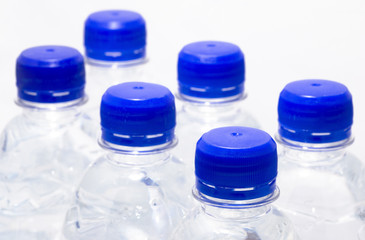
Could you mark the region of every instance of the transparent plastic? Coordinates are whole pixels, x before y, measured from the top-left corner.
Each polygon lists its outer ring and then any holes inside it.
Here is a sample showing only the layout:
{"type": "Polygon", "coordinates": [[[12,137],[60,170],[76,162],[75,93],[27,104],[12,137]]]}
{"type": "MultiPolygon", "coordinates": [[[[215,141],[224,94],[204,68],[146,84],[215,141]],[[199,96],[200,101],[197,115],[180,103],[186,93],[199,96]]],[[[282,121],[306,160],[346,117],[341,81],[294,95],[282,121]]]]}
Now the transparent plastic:
{"type": "Polygon", "coordinates": [[[150,82],[151,77],[148,74],[148,70],[146,69],[148,60],[145,58],[129,61],[117,62],[100,61],[88,58],[86,67],[87,75],[87,80],[86,91],[89,97],[89,101],[85,107],[85,112],[82,117],[83,119],[83,128],[85,132],[96,140],[100,133],[100,105],[102,96],[109,87],[123,82],[138,81],[143,81],[150,82]]]}
{"type": "Polygon", "coordinates": [[[365,223],[360,229],[358,233],[357,240],[365,240],[365,223]]]}
{"type": "Polygon", "coordinates": [[[147,239],[167,239],[173,226],[177,224],[191,207],[193,200],[187,198],[190,183],[186,181],[185,167],[179,160],[171,155],[170,149],[176,145],[176,141],[162,145],[151,147],[135,148],[118,146],[101,140],[100,144],[105,150],[105,154],[90,167],[84,177],[76,193],[75,203],[68,212],[63,229],[63,239],[75,240],[128,239],[138,240],[147,239]]]}
{"type": "Polygon", "coordinates": [[[220,240],[224,239],[235,240],[291,240],[298,239],[291,224],[285,216],[284,216],[274,207],[270,203],[276,200],[280,194],[278,188],[270,195],[257,199],[242,201],[225,200],[212,198],[204,195],[194,188],[193,192],[200,205],[199,207],[195,208],[173,232],[169,239],[172,240],[220,240]]]}
{"type": "Polygon", "coordinates": [[[299,236],[303,239],[319,240],[328,239],[334,240],[339,239],[355,239],[362,234],[360,229],[365,223],[365,167],[364,163],[351,154],[346,152],[346,147],[352,143],[353,139],[347,139],[341,142],[317,144],[309,144],[294,142],[287,140],[277,136],[277,141],[281,143],[282,147],[282,151],[279,157],[279,167],[278,184],[280,185],[282,194],[277,203],[278,207],[284,211],[293,222],[297,229],[299,236]]]}
{"type": "Polygon", "coordinates": [[[37,104],[20,100],[18,104],[23,107],[23,113],[15,118],[7,125],[0,138],[0,239],[53,239],[60,233],[62,226],[62,221],[73,196],[73,192],[77,184],[90,162],[91,156],[95,154],[94,141],[82,131],[80,125],[80,112],[79,107],[85,100],[81,99],[72,102],[53,104],[37,104]]]}
{"type": "Polygon", "coordinates": [[[240,95],[227,98],[213,99],[204,99],[194,98],[182,95],[177,96],[182,102],[181,108],[177,114],[177,121],[176,134],[179,140],[179,144],[175,150],[176,155],[184,161],[190,169],[192,179],[196,178],[193,173],[194,165],[194,159],[196,143],[203,134],[214,128],[229,126],[242,126],[259,128],[259,125],[249,112],[244,109],[244,103],[245,95],[240,95]]]}

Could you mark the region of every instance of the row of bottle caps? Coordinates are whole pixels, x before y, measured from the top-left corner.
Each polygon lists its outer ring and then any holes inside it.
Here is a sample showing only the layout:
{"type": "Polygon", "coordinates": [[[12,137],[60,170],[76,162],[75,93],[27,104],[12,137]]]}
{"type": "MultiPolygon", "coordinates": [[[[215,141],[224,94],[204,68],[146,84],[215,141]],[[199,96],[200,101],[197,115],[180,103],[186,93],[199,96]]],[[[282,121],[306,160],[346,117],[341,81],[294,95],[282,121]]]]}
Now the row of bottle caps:
{"type": "MultiPolygon", "coordinates": [[[[178,115],[177,134],[179,141],[175,153],[187,165],[191,164],[195,154],[196,198],[210,206],[234,209],[238,212],[268,204],[277,199],[278,191],[276,186],[277,168],[276,144],[267,133],[253,128],[235,127],[214,128],[233,125],[258,127],[257,123],[239,108],[239,104],[244,98],[244,78],[245,74],[244,55],[238,46],[230,43],[215,41],[190,43],[179,52],[178,69],[179,98],[186,104],[178,115]],[[199,139],[195,150],[196,142],[203,132],[208,132],[199,139]]],[[[101,105],[86,107],[82,126],[92,138],[96,136],[100,117],[101,129],[101,145],[105,148],[124,153],[138,152],[143,153],[175,147],[176,143],[175,136],[176,114],[174,97],[168,89],[160,85],[142,82],[127,82],[110,87],[102,84],[95,95],[89,93],[90,99],[101,99],[101,105]],[[100,110],[100,116],[94,114],[100,110]]],[[[352,142],[351,131],[353,115],[352,98],[348,89],[343,85],[334,81],[311,79],[289,83],[280,94],[278,109],[279,119],[279,130],[277,140],[290,148],[320,152],[343,148],[352,142]]],[[[73,107],[85,102],[85,78],[84,59],[78,51],[72,48],[60,46],[42,46],[24,50],[17,60],[17,81],[19,104],[23,107],[48,109],[52,106],[73,107]]],[[[105,11],[91,14],[85,24],[85,43],[87,60],[94,67],[118,66],[122,72],[127,68],[138,66],[145,58],[146,35],[145,22],[139,14],[127,11],[105,11]]],[[[272,224],[265,222],[266,231],[253,223],[245,224],[245,233],[237,232],[231,226],[226,235],[219,224],[207,221],[218,229],[206,229],[215,234],[215,240],[230,237],[253,239],[295,239],[295,234],[287,220],[274,220],[272,224]],[[266,230],[278,226],[280,230],[266,230]]],[[[323,224],[317,226],[328,228],[311,232],[297,224],[299,235],[306,239],[322,239],[331,236],[351,236],[346,228],[337,229],[337,223],[329,227],[323,224]]],[[[350,206],[360,205],[357,197],[365,183],[358,184],[345,178],[359,176],[359,170],[353,169],[352,176],[343,175],[343,182],[351,185],[351,195],[344,191],[342,198],[358,200],[350,206]]],[[[205,239],[209,234],[184,229],[183,223],[175,232],[172,239],[205,239]]],[[[291,196],[284,206],[295,213],[323,218],[329,217],[308,212],[302,213],[296,209],[290,209],[290,201],[296,201],[300,198],[291,196]]],[[[363,223],[358,219],[351,216],[351,229],[356,228],[352,236],[359,236],[363,223]]],[[[69,237],[76,232],[82,235],[84,230],[78,220],[65,220],[78,229],[68,231],[69,237]]],[[[316,199],[307,189],[301,203],[307,207],[305,199],[316,199]]],[[[79,185],[85,189],[87,173],[79,185]]],[[[187,200],[188,193],[183,191],[181,200],[187,200]]],[[[159,240],[165,233],[159,232],[155,237],[159,240]]],[[[289,179],[293,187],[298,179],[289,179]]],[[[69,239],[81,239],[77,233],[69,239]]],[[[318,205],[312,205],[318,212],[322,211],[318,205]]],[[[317,183],[325,188],[331,188],[327,184],[317,183]]],[[[305,220],[313,224],[319,220],[305,220]]],[[[290,192],[290,187],[285,187],[284,191],[290,192]]],[[[141,226],[146,235],[151,234],[141,226]]],[[[173,188],[185,188],[176,184],[173,188]]],[[[282,215],[274,213],[275,219],[282,215]]],[[[342,170],[348,171],[345,163],[342,170]]],[[[106,76],[100,75],[102,82],[106,76]]],[[[87,172],[92,172],[94,165],[87,172]]],[[[153,221],[146,224],[157,224],[153,221]]]]}

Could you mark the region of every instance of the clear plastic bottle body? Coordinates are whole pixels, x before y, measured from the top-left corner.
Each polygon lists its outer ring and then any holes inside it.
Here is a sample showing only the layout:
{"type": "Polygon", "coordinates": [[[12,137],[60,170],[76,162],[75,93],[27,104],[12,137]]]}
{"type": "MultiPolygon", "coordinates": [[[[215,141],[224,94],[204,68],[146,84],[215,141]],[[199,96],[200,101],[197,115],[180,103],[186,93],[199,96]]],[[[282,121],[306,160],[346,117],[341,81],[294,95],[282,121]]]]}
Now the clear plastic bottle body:
{"type": "Polygon", "coordinates": [[[191,204],[191,200],[187,200],[188,184],[185,179],[184,165],[171,155],[168,149],[175,144],[171,143],[161,149],[147,150],[143,148],[131,148],[127,150],[106,149],[105,155],[95,162],[84,176],[76,195],[75,203],[68,212],[64,225],[63,237],[70,240],[77,239],[131,239],[135,240],[144,239],[166,239],[173,226],[180,221],[191,204]]]}
{"type": "Polygon", "coordinates": [[[257,199],[246,201],[223,200],[215,199],[211,201],[213,199],[203,195],[194,188],[194,193],[200,204],[200,206],[194,209],[174,231],[169,240],[181,240],[185,239],[194,240],[199,240],[203,239],[212,240],[232,239],[243,240],[291,240],[298,239],[289,220],[284,216],[274,207],[269,203],[278,197],[278,189],[272,194],[261,199],[257,199]]]}
{"type": "Polygon", "coordinates": [[[243,126],[259,128],[259,125],[252,115],[244,109],[243,96],[235,96],[229,99],[218,99],[209,101],[206,99],[185,98],[180,96],[182,103],[181,109],[177,112],[177,123],[176,134],[179,140],[179,143],[175,151],[177,156],[183,160],[188,165],[191,170],[191,177],[194,178],[193,169],[195,149],[196,143],[203,134],[214,128],[229,126],[243,126]]]}
{"type": "Polygon", "coordinates": [[[100,117],[99,115],[101,98],[104,93],[109,87],[123,82],[138,81],[142,81],[151,82],[151,77],[148,73],[147,66],[148,59],[144,58],[135,60],[120,62],[97,61],[89,58],[87,61],[86,69],[87,73],[87,81],[86,90],[89,100],[85,107],[85,112],[82,117],[83,119],[83,128],[86,133],[96,139],[100,134],[100,117]]]}
{"type": "Polygon", "coordinates": [[[358,232],[357,239],[358,240],[364,240],[365,238],[365,224],[363,224],[363,225],[358,232]]]}
{"type": "MultiPolygon", "coordinates": [[[[0,156],[0,174],[1,178],[0,193],[0,235],[6,239],[51,239],[58,235],[62,226],[62,221],[73,196],[73,191],[90,162],[90,157],[94,154],[93,141],[82,130],[80,126],[80,112],[79,107],[80,101],[76,101],[73,107],[64,104],[35,104],[25,107],[23,113],[12,120],[7,126],[1,135],[0,142],[1,149],[0,156]],[[52,109],[47,108],[52,105],[52,109]]],[[[24,106],[25,102],[19,103],[24,106]]]]}
{"type": "Polygon", "coordinates": [[[288,216],[293,222],[297,229],[298,233],[302,239],[311,239],[315,240],[324,239],[356,239],[360,232],[365,219],[365,166],[361,160],[346,152],[346,146],[351,143],[351,139],[331,144],[307,144],[292,142],[278,138],[283,144],[283,148],[279,158],[279,172],[278,183],[281,187],[282,193],[280,198],[277,204],[288,216]]]}

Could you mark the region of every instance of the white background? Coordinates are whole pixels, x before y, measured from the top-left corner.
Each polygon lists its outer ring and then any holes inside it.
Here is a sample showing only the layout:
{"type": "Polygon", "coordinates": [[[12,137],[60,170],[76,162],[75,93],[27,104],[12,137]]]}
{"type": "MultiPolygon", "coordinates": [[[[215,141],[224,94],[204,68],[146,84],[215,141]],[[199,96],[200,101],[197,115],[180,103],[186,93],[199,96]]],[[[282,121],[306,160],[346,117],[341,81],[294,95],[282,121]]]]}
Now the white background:
{"type": "Polygon", "coordinates": [[[215,40],[228,41],[239,45],[245,53],[246,63],[246,88],[248,96],[244,103],[249,111],[258,118],[264,130],[273,135],[277,130],[277,115],[276,111],[278,96],[282,88],[290,81],[308,78],[318,78],[334,80],[345,84],[353,94],[355,112],[354,127],[355,143],[350,149],[365,161],[365,0],[308,0],[304,1],[288,0],[155,0],[45,0],[0,0],[0,129],[20,110],[13,102],[16,96],[15,79],[15,59],[23,49],[38,45],[53,44],[73,46],[83,52],[83,23],[87,16],[94,11],[110,9],[124,9],[137,11],[146,18],[148,33],[148,54],[154,71],[154,75],[174,92],[176,88],[176,65],[178,52],[187,43],[203,40],[215,40]]]}

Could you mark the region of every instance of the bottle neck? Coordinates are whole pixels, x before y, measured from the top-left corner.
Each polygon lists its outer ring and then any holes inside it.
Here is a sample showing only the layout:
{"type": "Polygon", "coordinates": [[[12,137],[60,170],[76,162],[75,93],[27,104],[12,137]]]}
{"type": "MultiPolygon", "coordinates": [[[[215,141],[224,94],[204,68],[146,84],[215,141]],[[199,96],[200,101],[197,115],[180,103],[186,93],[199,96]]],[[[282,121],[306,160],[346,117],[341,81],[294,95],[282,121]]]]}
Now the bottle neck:
{"type": "Polygon", "coordinates": [[[123,167],[149,167],[166,163],[171,157],[171,149],[176,146],[178,140],[174,139],[173,141],[163,144],[155,146],[143,147],[134,147],[122,146],[110,143],[100,138],[99,144],[106,152],[106,158],[113,164],[123,167]]]}
{"type": "Polygon", "coordinates": [[[201,205],[203,211],[205,214],[218,220],[229,221],[240,221],[249,222],[254,221],[257,219],[261,218],[266,215],[271,211],[271,205],[267,205],[259,207],[250,208],[244,209],[234,209],[212,206],[204,204],[201,205]]]}
{"type": "Polygon", "coordinates": [[[208,121],[216,121],[216,119],[237,115],[238,110],[239,112],[243,101],[246,96],[241,94],[239,96],[229,97],[231,98],[210,99],[192,98],[180,94],[178,97],[183,103],[182,108],[183,111],[190,115],[200,119],[204,119],[208,121]]]}
{"type": "Polygon", "coordinates": [[[87,57],[86,60],[86,61],[90,66],[106,68],[113,69],[123,68],[130,67],[147,63],[149,58],[143,57],[132,60],[122,61],[109,61],[99,60],[87,57]]]}
{"type": "Polygon", "coordinates": [[[100,100],[102,96],[108,87],[127,81],[138,80],[142,78],[144,73],[143,66],[149,61],[145,58],[143,58],[134,60],[117,62],[113,61],[102,61],[88,58],[86,67],[88,75],[88,83],[86,87],[89,95],[93,97],[91,100],[96,105],[100,105],[100,100]]]}
{"type": "Polygon", "coordinates": [[[353,143],[354,139],[351,137],[347,139],[341,141],[329,143],[322,143],[318,144],[298,142],[292,141],[288,139],[283,138],[279,135],[276,135],[275,139],[282,147],[282,156],[287,160],[298,163],[302,165],[316,166],[329,165],[336,163],[344,157],[346,153],[346,148],[353,143]]]}
{"type": "Polygon", "coordinates": [[[194,187],[193,192],[194,197],[199,201],[203,212],[207,215],[217,220],[222,221],[234,221],[249,222],[254,221],[263,217],[270,213],[272,208],[271,203],[279,197],[280,193],[277,187],[274,192],[266,196],[254,199],[246,200],[228,200],[213,198],[208,196],[201,193],[194,187]]]}
{"type": "Polygon", "coordinates": [[[19,99],[15,102],[23,108],[22,115],[31,123],[35,125],[39,125],[46,129],[55,128],[62,128],[70,125],[78,119],[81,113],[80,106],[86,102],[87,98],[79,99],[72,101],[61,103],[39,103],[29,102],[19,99]]]}

